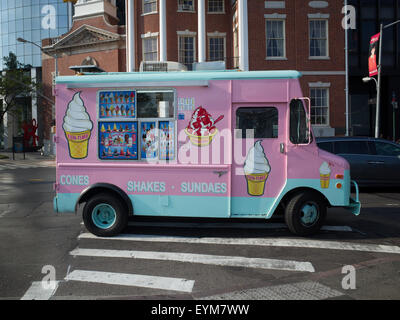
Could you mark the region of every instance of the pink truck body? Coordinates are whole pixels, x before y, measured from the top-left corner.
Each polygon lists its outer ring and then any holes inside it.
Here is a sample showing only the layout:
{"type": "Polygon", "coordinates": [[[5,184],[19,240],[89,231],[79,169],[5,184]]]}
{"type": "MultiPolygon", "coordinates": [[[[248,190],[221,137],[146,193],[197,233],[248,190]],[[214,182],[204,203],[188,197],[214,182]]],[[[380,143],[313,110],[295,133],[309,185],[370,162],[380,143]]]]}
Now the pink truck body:
{"type": "Polygon", "coordinates": [[[347,160],[319,149],[311,136],[306,143],[292,143],[290,102],[303,96],[299,82],[300,75],[297,71],[215,72],[119,73],[58,77],[56,85],[56,159],[57,163],[54,208],[58,212],[76,211],[77,205],[88,200],[89,196],[108,191],[118,197],[130,215],[190,217],[249,218],[270,218],[284,198],[298,190],[311,190],[322,197],[329,206],[347,207],[356,215],[360,210],[358,199],[352,200],[350,196],[350,169],[347,160]],[[255,129],[253,136],[244,137],[240,129],[255,129]],[[246,159],[255,158],[252,164],[246,165],[246,159]]]}

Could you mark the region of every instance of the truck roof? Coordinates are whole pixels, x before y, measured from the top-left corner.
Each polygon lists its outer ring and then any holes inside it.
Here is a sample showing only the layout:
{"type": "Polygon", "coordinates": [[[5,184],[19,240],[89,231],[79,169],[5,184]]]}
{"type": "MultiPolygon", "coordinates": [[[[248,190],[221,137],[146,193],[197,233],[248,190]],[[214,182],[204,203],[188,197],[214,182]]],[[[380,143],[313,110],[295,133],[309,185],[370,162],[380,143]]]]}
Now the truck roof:
{"type": "Polygon", "coordinates": [[[105,85],[106,84],[113,84],[114,86],[117,84],[125,84],[137,82],[164,82],[179,81],[183,82],[188,81],[228,80],[259,79],[297,79],[301,77],[301,73],[293,70],[265,71],[249,71],[227,70],[221,71],[189,71],[167,72],[127,72],[97,73],[69,76],[60,76],[56,77],[56,84],[69,84],[77,87],[82,86],[86,87],[89,85],[94,86],[97,84],[105,85]]]}

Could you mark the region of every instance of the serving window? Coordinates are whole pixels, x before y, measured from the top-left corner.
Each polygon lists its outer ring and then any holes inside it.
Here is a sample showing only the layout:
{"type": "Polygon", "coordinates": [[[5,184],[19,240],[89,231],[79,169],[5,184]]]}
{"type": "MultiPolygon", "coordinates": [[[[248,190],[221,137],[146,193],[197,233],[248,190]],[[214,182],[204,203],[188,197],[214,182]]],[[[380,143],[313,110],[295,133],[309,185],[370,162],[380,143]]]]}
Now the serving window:
{"type": "Polygon", "coordinates": [[[108,90],[98,92],[98,130],[99,134],[98,149],[98,157],[102,160],[175,160],[176,148],[176,102],[174,90],[118,90],[114,91],[108,90]]]}

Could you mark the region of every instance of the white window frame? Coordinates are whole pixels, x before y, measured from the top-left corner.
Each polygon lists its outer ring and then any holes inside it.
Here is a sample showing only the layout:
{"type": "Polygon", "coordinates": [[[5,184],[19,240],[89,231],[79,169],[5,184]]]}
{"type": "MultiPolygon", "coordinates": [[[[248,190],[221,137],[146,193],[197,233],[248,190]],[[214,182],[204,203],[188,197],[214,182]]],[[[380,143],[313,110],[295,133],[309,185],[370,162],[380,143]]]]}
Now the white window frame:
{"type": "Polygon", "coordinates": [[[286,51],[286,15],[283,15],[279,18],[274,18],[276,17],[271,18],[266,15],[265,16],[265,34],[266,46],[265,50],[266,56],[265,60],[287,60],[286,51]],[[281,56],[268,56],[267,51],[268,53],[268,41],[267,34],[268,36],[267,27],[267,22],[269,21],[278,21],[282,22],[283,26],[283,55],[281,56]]]}
{"type": "Polygon", "coordinates": [[[211,61],[211,53],[210,48],[211,50],[210,40],[214,38],[223,39],[223,60],[212,60],[215,61],[225,61],[226,59],[226,33],[223,33],[216,32],[212,33],[207,33],[208,41],[208,60],[211,61]]]}
{"type": "Polygon", "coordinates": [[[158,49],[159,45],[158,44],[158,33],[154,33],[156,34],[150,34],[142,35],[142,61],[158,61],[159,59],[159,54],[158,49]],[[150,53],[145,51],[145,42],[148,40],[156,40],[156,51],[153,51],[149,52],[154,54],[154,52],[156,53],[156,59],[154,60],[147,60],[145,59],[145,55],[150,53]]]}
{"type": "MultiPolygon", "coordinates": [[[[311,60],[326,59],[330,59],[329,56],[329,20],[323,16],[320,18],[309,18],[308,23],[308,31],[309,37],[308,35],[309,40],[308,44],[309,58],[311,60]],[[324,21],[326,30],[325,29],[326,35],[326,39],[325,37],[326,45],[326,55],[322,56],[311,56],[311,22],[315,22],[313,21],[324,21]]],[[[310,14],[309,17],[311,16],[310,14]]],[[[317,39],[319,38],[314,38],[317,39]]]]}
{"type": "Polygon", "coordinates": [[[309,83],[309,88],[310,88],[309,92],[310,100],[312,97],[312,90],[325,90],[326,92],[326,99],[327,105],[325,106],[319,105],[321,106],[315,106],[311,105],[311,110],[314,108],[326,108],[327,110],[326,123],[313,123],[311,114],[310,113],[312,127],[313,126],[318,127],[329,127],[330,125],[330,83],[324,83],[319,82],[315,83],[309,83]]]}
{"type": "Polygon", "coordinates": [[[225,12],[225,1],[223,0],[208,0],[207,3],[207,13],[210,14],[224,14],[225,12]],[[222,3],[222,11],[209,11],[210,7],[210,1],[221,1],[222,3]]]}
{"type": "Polygon", "coordinates": [[[184,9],[185,4],[181,2],[187,1],[189,0],[177,0],[178,8],[177,12],[193,12],[191,13],[195,12],[195,0],[190,0],[192,3],[193,4],[188,6],[191,6],[191,9],[184,9]]]}
{"type": "Polygon", "coordinates": [[[180,43],[180,39],[183,37],[192,37],[193,39],[193,61],[192,63],[196,62],[196,32],[192,32],[187,30],[183,31],[177,31],[178,39],[178,62],[185,64],[184,62],[181,62],[181,56],[180,43]]]}
{"type": "Polygon", "coordinates": [[[157,10],[158,6],[157,0],[142,0],[142,17],[143,15],[154,14],[158,12],[157,10]],[[145,12],[145,2],[151,3],[155,3],[155,10],[153,11],[145,12]]]}

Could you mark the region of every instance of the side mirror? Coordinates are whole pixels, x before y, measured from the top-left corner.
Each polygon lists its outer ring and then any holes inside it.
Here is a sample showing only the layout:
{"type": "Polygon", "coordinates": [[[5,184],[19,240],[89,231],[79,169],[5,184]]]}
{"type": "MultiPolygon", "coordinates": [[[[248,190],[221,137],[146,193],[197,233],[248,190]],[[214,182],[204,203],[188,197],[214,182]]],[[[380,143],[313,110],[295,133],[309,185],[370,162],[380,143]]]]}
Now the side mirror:
{"type": "Polygon", "coordinates": [[[297,145],[302,144],[302,145],[306,144],[307,145],[311,143],[311,136],[310,111],[311,104],[309,98],[298,98],[296,99],[292,99],[290,103],[290,140],[292,143],[297,145]],[[305,109],[302,100],[306,100],[308,103],[308,115],[305,109]]]}

